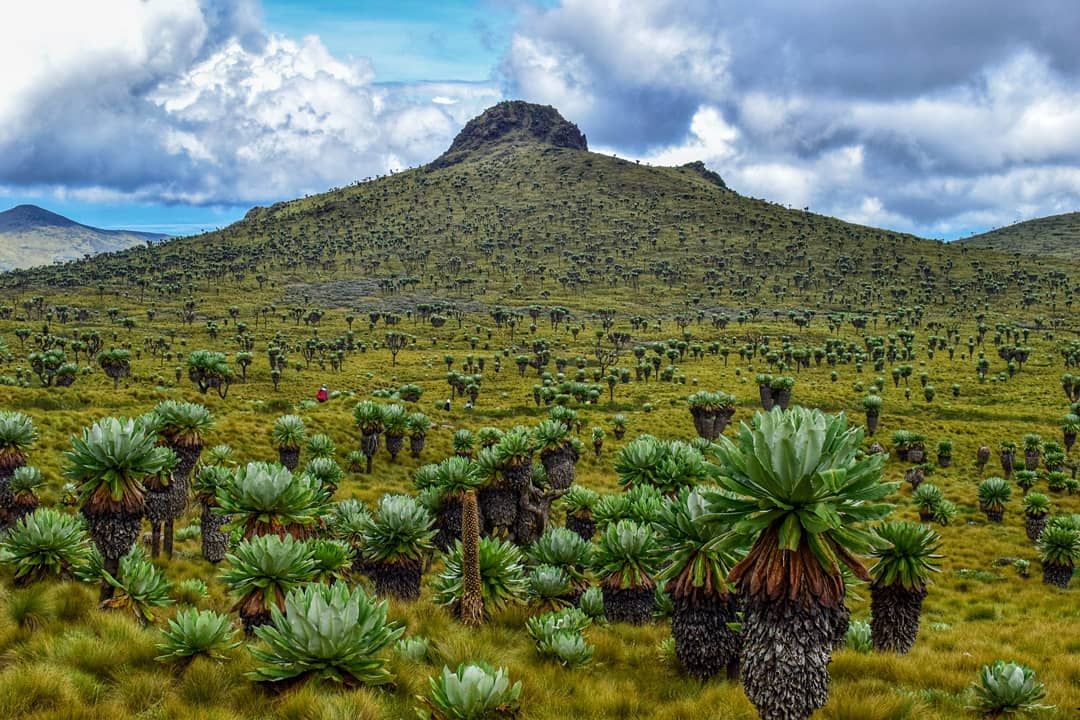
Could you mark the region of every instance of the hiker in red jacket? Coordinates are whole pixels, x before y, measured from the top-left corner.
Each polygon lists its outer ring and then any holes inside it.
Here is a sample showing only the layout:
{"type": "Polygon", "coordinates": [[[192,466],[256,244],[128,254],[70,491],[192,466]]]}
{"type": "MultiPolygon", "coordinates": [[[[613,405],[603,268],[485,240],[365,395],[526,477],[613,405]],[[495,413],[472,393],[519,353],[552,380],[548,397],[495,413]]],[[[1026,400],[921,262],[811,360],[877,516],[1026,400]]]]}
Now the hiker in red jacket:
{"type": "Polygon", "coordinates": [[[319,403],[323,403],[327,401],[329,396],[327,386],[321,386],[316,395],[316,399],[319,403]]]}

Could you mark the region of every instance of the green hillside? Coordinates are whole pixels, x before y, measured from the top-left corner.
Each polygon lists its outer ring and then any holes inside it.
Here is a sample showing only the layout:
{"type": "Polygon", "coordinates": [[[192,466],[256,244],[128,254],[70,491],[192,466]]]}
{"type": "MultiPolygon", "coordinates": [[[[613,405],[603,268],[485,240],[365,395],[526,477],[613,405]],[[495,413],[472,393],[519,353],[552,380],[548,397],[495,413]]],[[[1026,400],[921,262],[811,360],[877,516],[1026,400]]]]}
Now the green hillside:
{"type": "Polygon", "coordinates": [[[1029,220],[988,232],[960,241],[964,246],[980,249],[988,249],[1004,253],[1012,253],[1065,259],[1074,261],[1080,259],[1080,211],[1029,220]]]}
{"type": "Polygon", "coordinates": [[[450,152],[434,164],[302,199],[251,210],[243,220],[219,232],[134,249],[64,266],[6,275],[0,283],[16,289],[54,285],[107,289],[177,300],[177,288],[194,294],[226,277],[229,289],[215,285],[217,292],[241,291],[246,301],[350,307],[363,303],[395,306],[435,299],[491,305],[561,304],[572,308],[585,296],[621,307],[645,302],[669,315],[686,311],[718,312],[740,307],[760,310],[797,307],[856,312],[887,310],[902,305],[978,310],[1030,306],[1042,313],[1064,314],[1066,268],[1019,269],[1010,257],[857,225],[736,194],[698,163],[678,168],[652,167],[578,149],[579,135],[536,121],[540,134],[523,133],[514,123],[501,135],[491,132],[492,121],[463,130],[450,152]]]}

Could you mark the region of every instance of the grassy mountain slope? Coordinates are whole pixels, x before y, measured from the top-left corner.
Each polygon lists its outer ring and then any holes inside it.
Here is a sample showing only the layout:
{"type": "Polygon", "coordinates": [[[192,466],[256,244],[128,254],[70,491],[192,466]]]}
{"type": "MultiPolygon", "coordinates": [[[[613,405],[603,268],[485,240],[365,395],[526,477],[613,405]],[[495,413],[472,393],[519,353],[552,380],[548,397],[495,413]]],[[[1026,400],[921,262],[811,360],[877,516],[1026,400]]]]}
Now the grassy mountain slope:
{"type": "Polygon", "coordinates": [[[122,230],[106,230],[83,225],[39,207],[31,205],[21,205],[0,214],[0,270],[31,267],[75,260],[90,255],[126,249],[145,242],[163,239],[165,235],[122,230]]]}
{"type": "Polygon", "coordinates": [[[1080,211],[1024,221],[1007,227],[1001,228],[960,241],[964,246],[980,249],[991,249],[999,252],[1043,256],[1066,259],[1074,261],[1080,260],[1080,211]]]}
{"type": "Polygon", "coordinates": [[[946,305],[960,300],[971,307],[1037,305],[1055,313],[1064,273],[1027,272],[1005,256],[858,225],[737,195],[699,167],[661,168],[526,139],[480,147],[450,166],[415,169],[314,196],[250,211],[244,220],[221,231],[107,255],[53,269],[11,274],[0,279],[7,287],[30,288],[52,285],[148,292],[176,299],[176,285],[196,294],[225,277],[247,302],[296,303],[306,298],[327,306],[391,305],[435,299],[517,306],[537,303],[579,306],[582,299],[622,306],[643,303],[669,315],[688,310],[715,311],[739,307],[808,307],[863,312],[905,305],[946,305]]]}

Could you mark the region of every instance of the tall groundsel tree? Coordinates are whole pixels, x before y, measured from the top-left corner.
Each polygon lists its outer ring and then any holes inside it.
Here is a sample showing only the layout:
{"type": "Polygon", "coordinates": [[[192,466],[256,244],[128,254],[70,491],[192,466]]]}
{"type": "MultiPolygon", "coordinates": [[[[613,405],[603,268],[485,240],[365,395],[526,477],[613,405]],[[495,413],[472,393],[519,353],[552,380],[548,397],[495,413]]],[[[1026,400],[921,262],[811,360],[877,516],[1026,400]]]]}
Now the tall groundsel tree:
{"type": "Polygon", "coordinates": [[[930,575],[939,570],[936,563],[942,556],[936,553],[940,546],[940,535],[928,526],[910,522],[893,521],[884,523],[877,528],[871,554],[877,560],[871,571],[873,579],[871,586],[872,638],[875,649],[906,654],[914,644],[918,631],[923,600],[926,596],[930,575]]]}
{"type": "Polygon", "coordinates": [[[867,553],[873,537],[865,524],[888,516],[892,506],[881,501],[899,486],[881,481],[886,454],[863,455],[859,452],[864,436],[861,428],[849,428],[846,417],[794,406],[791,410],[757,413],[749,424],[742,423],[736,441],[720,436],[714,449],[722,472],[718,481],[724,491],[710,496],[710,508],[718,521],[731,523],[734,534],[743,535],[752,548],[727,576],[745,600],[741,659],[743,688],[763,720],[804,720],[826,703],[835,620],[843,610],[845,591],[842,567],[867,582],[871,578],[857,555],[867,553]]]}
{"type": "Polygon", "coordinates": [[[745,553],[737,536],[730,535],[727,524],[708,519],[708,499],[716,491],[698,487],[693,490],[683,489],[678,497],[665,503],[654,522],[661,546],[669,562],[657,578],[666,581],[666,590],[673,600],[672,629],[677,657],[688,674],[704,680],[726,669],[731,680],[737,676],[739,649],[739,634],[730,628],[736,620],[737,600],[729,590],[726,578],[730,570],[745,553]]]}
{"type": "MultiPolygon", "coordinates": [[[[119,569],[119,561],[131,548],[138,534],[145,507],[144,479],[160,472],[165,465],[170,454],[167,448],[157,446],[155,436],[134,419],[105,418],[83,431],[82,435],[72,438],[72,450],[66,453],[67,466],[66,477],[79,484],[79,500],[91,537],[103,557],[105,570],[115,576],[119,569]]],[[[111,597],[111,589],[103,586],[103,597],[111,597]]]]}

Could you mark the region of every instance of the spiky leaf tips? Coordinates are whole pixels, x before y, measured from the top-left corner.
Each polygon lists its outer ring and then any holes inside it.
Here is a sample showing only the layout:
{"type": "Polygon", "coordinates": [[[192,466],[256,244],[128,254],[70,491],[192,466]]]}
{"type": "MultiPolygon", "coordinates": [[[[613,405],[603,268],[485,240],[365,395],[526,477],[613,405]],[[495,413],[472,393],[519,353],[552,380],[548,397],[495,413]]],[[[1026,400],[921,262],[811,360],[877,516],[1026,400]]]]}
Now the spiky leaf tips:
{"type": "Polygon", "coordinates": [[[772,601],[785,599],[809,606],[820,603],[834,606],[844,599],[840,565],[848,566],[860,579],[871,579],[855,554],[868,551],[873,536],[862,524],[885,517],[893,506],[879,501],[898,488],[898,483],[881,483],[882,468],[887,458],[884,454],[857,456],[864,435],[860,428],[849,428],[844,414],[833,416],[799,407],[780,413],[756,413],[750,425],[743,422],[737,442],[721,438],[715,450],[722,470],[719,482],[725,492],[710,495],[710,507],[718,519],[731,523],[733,530],[754,542],[749,555],[733,569],[730,578],[746,595],[772,601]]]}
{"type": "Polygon", "coordinates": [[[540,655],[553,658],[566,667],[574,668],[586,665],[592,658],[595,649],[588,644],[583,634],[584,629],[591,624],[591,618],[578,608],[567,608],[556,612],[551,612],[529,618],[527,622],[527,630],[535,642],[540,655]]]}
{"type": "Polygon", "coordinates": [[[871,630],[875,649],[906,653],[912,648],[918,632],[920,613],[930,574],[939,570],[935,562],[942,557],[937,552],[940,546],[940,535],[927,526],[908,522],[885,522],[876,529],[874,542],[870,554],[878,560],[871,570],[872,581],[871,588],[871,630]]]}
{"type": "Polygon", "coordinates": [[[295,469],[299,462],[300,449],[306,437],[306,427],[302,419],[295,415],[285,415],[276,420],[270,434],[271,445],[279,451],[279,462],[291,471],[295,469]]]}
{"type": "Polygon", "coordinates": [[[313,580],[327,583],[346,582],[350,579],[355,552],[349,544],[341,540],[322,538],[316,538],[309,541],[315,566],[313,580]]]}
{"type": "Polygon", "coordinates": [[[155,438],[133,419],[106,418],[83,430],[81,437],[72,437],[72,450],[65,454],[68,465],[65,476],[80,484],[80,499],[85,513],[92,515],[108,512],[140,513],[144,496],[143,479],[159,472],[165,464],[169,453],[168,449],[156,446],[155,438]]]}
{"type": "Polygon", "coordinates": [[[247,676],[257,681],[274,682],[296,679],[331,681],[349,685],[383,685],[392,680],[381,652],[400,638],[405,629],[400,625],[387,620],[387,603],[377,603],[361,588],[351,589],[341,582],[331,585],[311,584],[289,592],[284,602],[284,611],[276,606],[271,608],[271,624],[259,627],[254,631],[267,646],[251,648],[252,655],[262,664],[247,676]]]}
{"type": "Polygon", "coordinates": [[[336,447],[332,438],[325,434],[319,433],[308,438],[306,444],[306,450],[309,456],[312,460],[324,458],[333,459],[336,453],[336,447]]]}
{"type": "Polygon", "coordinates": [[[38,439],[38,433],[30,417],[20,412],[2,411],[0,415],[0,475],[9,475],[12,470],[26,463],[26,454],[30,447],[38,439]]]}
{"type": "Polygon", "coordinates": [[[746,604],[741,659],[744,690],[764,720],[804,720],[825,703],[828,689],[828,665],[845,594],[842,566],[865,581],[871,579],[856,554],[868,551],[873,537],[863,524],[885,517],[892,507],[881,501],[899,485],[880,482],[885,454],[859,455],[863,430],[848,428],[847,417],[796,407],[789,410],[756,414],[750,424],[742,423],[737,441],[720,436],[714,449],[721,468],[721,491],[710,497],[709,505],[718,520],[731,523],[735,533],[744,536],[752,546],[747,556],[734,567],[727,580],[737,586],[746,604]]]}
{"type": "Polygon", "coordinates": [[[327,457],[315,457],[305,465],[303,472],[306,476],[312,479],[321,490],[323,495],[328,499],[333,496],[345,473],[333,458],[327,457]]]}
{"type": "Polygon", "coordinates": [[[181,446],[202,446],[207,432],[213,428],[214,422],[210,412],[204,405],[168,400],[159,404],[152,412],[153,419],[152,429],[164,438],[170,445],[181,446]]]}
{"type": "Polygon", "coordinates": [[[39,508],[19,521],[0,543],[0,562],[15,569],[15,584],[20,585],[31,584],[47,577],[66,578],[70,577],[74,569],[86,562],[90,553],[89,538],[84,527],[77,517],[63,513],[51,508],[39,508]]]}
{"type": "Polygon", "coordinates": [[[426,712],[430,720],[496,720],[517,717],[522,687],[520,681],[511,685],[506,671],[502,668],[495,670],[483,663],[461,664],[455,672],[444,666],[441,675],[430,679],[430,697],[418,698],[424,707],[422,714],[426,712]]]}
{"type": "Polygon", "coordinates": [[[999,477],[990,477],[980,483],[978,487],[978,498],[980,507],[986,515],[988,520],[992,522],[1002,522],[1006,504],[1011,496],[1011,488],[1007,481],[999,477]]]}
{"type": "Polygon", "coordinates": [[[293,475],[284,466],[263,462],[253,462],[239,469],[217,488],[217,512],[231,515],[231,524],[241,528],[245,537],[268,534],[306,536],[318,517],[325,499],[317,481],[306,475],[293,475]]]}
{"type": "Polygon", "coordinates": [[[548,565],[562,569],[566,573],[575,594],[580,594],[588,585],[587,571],[592,561],[593,546],[577,533],[566,528],[550,528],[528,549],[529,561],[536,565],[548,565]]]}
{"type": "Polygon", "coordinates": [[[677,493],[683,488],[705,481],[715,474],[715,468],[705,460],[701,452],[689,444],[681,441],[664,442],[648,435],[642,435],[624,447],[616,458],[615,469],[620,481],[625,487],[633,488],[645,485],[654,487],[663,493],[677,493]]]}
{"type": "MultiPolygon", "coordinates": [[[[72,437],[72,450],[66,453],[66,477],[79,484],[79,500],[90,534],[103,558],[106,570],[114,576],[120,571],[119,560],[130,550],[136,539],[145,507],[144,479],[158,473],[165,467],[172,451],[155,445],[155,437],[134,420],[106,418],[85,429],[80,437],[72,437]]],[[[112,595],[114,585],[106,582],[103,586],[103,599],[112,595]]]]}

